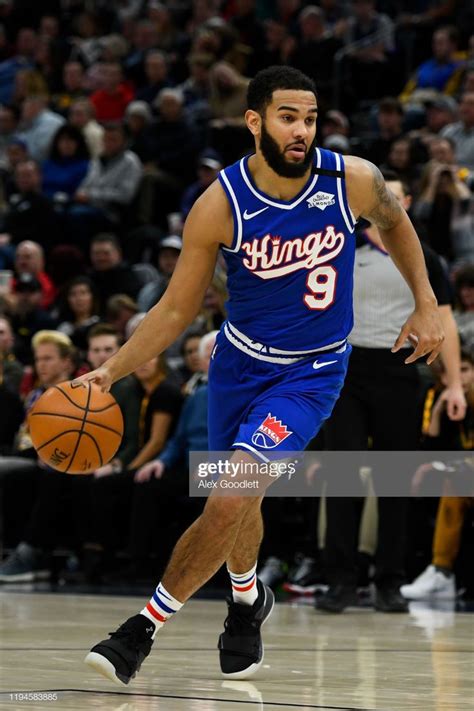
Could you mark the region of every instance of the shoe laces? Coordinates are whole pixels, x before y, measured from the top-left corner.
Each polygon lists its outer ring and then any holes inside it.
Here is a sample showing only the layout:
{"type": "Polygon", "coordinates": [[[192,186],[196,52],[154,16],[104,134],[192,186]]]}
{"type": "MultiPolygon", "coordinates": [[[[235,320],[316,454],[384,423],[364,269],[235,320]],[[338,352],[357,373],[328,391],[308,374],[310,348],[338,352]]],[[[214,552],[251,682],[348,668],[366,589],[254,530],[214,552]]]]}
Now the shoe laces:
{"type": "Polygon", "coordinates": [[[144,635],[142,631],[132,624],[125,622],[115,631],[108,634],[114,639],[122,639],[126,641],[128,646],[131,646],[138,649],[143,642],[150,641],[144,635]]]}
{"type": "Polygon", "coordinates": [[[241,606],[235,603],[229,598],[227,600],[229,611],[228,615],[224,622],[224,629],[232,636],[247,635],[251,632],[254,632],[258,630],[258,623],[254,617],[241,610],[241,606]]]}

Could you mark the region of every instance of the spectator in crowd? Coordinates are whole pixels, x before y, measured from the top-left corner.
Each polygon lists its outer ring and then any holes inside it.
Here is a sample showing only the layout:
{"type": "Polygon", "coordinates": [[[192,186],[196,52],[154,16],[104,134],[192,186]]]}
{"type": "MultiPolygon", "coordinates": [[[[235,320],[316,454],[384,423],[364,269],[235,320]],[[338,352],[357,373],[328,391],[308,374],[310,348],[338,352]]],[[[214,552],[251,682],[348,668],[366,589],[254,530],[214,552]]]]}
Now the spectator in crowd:
{"type": "Polygon", "coordinates": [[[120,64],[116,62],[111,62],[103,66],[103,88],[97,90],[91,95],[90,100],[94,107],[97,120],[101,122],[121,121],[123,119],[125,112],[127,106],[134,97],[134,92],[132,88],[128,83],[123,81],[123,76],[120,64]]]}
{"type": "Polygon", "coordinates": [[[375,137],[369,141],[363,155],[378,166],[386,161],[391,147],[394,141],[403,137],[403,131],[402,127],[404,114],[403,108],[401,104],[397,99],[391,97],[387,97],[378,102],[377,121],[377,131],[375,137]]]}
{"type": "Polygon", "coordinates": [[[114,124],[105,127],[103,151],[101,157],[91,161],[87,174],[74,196],[74,203],[69,209],[67,219],[71,240],[80,246],[86,246],[89,239],[102,230],[117,226],[125,216],[125,210],[131,203],[138,189],[142,174],[142,166],[137,156],[126,148],[126,138],[124,125],[114,124]]]}
{"type": "MultiPolygon", "coordinates": [[[[419,386],[419,376],[415,365],[406,364],[406,347],[396,354],[390,352],[401,325],[412,309],[412,299],[403,280],[394,272],[378,230],[370,224],[364,233],[365,244],[357,252],[354,276],[354,327],[350,336],[352,351],[344,387],[324,430],[325,446],[332,451],[366,449],[371,437],[373,450],[416,450],[420,442],[417,407],[407,410],[406,402],[416,402],[419,386]]],[[[356,602],[356,499],[333,497],[331,488],[336,482],[328,480],[326,550],[329,590],[316,606],[327,612],[338,613],[356,602]]],[[[375,609],[386,612],[403,612],[408,608],[398,589],[403,582],[407,509],[407,499],[379,496],[378,539],[376,558],[376,588],[375,609]]],[[[440,317],[445,327],[446,337],[442,352],[447,374],[447,410],[450,418],[457,421],[464,417],[466,406],[460,380],[459,340],[450,307],[448,286],[439,258],[433,251],[423,248],[431,284],[438,300],[440,317]]],[[[410,198],[395,175],[386,175],[389,186],[405,208],[409,207],[410,198]]],[[[375,482],[385,474],[374,471],[375,482]]]]}
{"type": "Polygon", "coordinates": [[[188,184],[194,175],[194,165],[197,149],[195,132],[187,120],[184,109],[184,98],[182,93],[179,89],[168,88],[161,91],[155,101],[154,105],[158,111],[158,121],[155,129],[157,137],[153,159],[159,171],[175,184],[178,183],[181,188],[188,184]]]}
{"type": "Polygon", "coordinates": [[[156,47],[156,29],[152,22],[147,19],[142,19],[134,23],[132,35],[131,39],[132,45],[131,51],[125,59],[123,65],[126,77],[133,82],[134,86],[141,87],[146,83],[145,63],[145,59],[149,51],[156,47]]]}
{"type": "Polygon", "coordinates": [[[103,148],[103,143],[104,129],[95,119],[95,111],[93,106],[88,99],[80,99],[73,102],[69,109],[68,116],[68,120],[71,125],[79,129],[83,134],[87,143],[90,154],[93,158],[97,158],[102,154],[103,148]]]}
{"type": "Polygon", "coordinates": [[[459,164],[468,168],[469,170],[474,171],[474,91],[463,93],[459,105],[459,121],[451,124],[442,129],[441,135],[452,140],[455,144],[456,158],[459,164]]]}
{"type": "MultiPolygon", "coordinates": [[[[441,132],[443,128],[454,121],[457,116],[458,106],[455,100],[451,97],[442,95],[425,103],[425,123],[420,127],[410,131],[408,135],[412,142],[415,152],[419,158],[419,162],[424,162],[429,152],[433,158],[431,151],[433,144],[442,140],[441,132]]],[[[440,162],[449,162],[441,159],[440,162]]]]}
{"type": "Polygon", "coordinates": [[[124,536],[128,539],[128,526],[130,518],[130,501],[139,482],[134,483],[139,469],[149,461],[160,454],[176,427],[182,404],[182,397],[178,387],[169,380],[163,355],[141,366],[134,374],[140,385],[141,397],[138,452],[131,462],[122,468],[116,466],[112,475],[100,478],[94,488],[94,509],[97,513],[94,527],[98,539],[96,543],[105,556],[112,551],[117,549],[124,536]],[[117,511],[123,512],[121,516],[117,516],[117,511]],[[125,530],[122,529],[125,521],[125,530]]]}
{"type": "Polygon", "coordinates": [[[76,246],[65,244],[55,246],[49,255],[48,260],[48,271],[51,278],[58,291],[68,283],[69,281],[77,276],[84,275],[87,269],[85,256],[76,246]]]}
{"type": "MultiPolygon", "coordinates": [[[[156,534],[156,524],[161,530],[173,523],[174,513],[179,500],[187,503],[188,489],[188,460],[190,451],[206,451],[208,447],[207,422],[207,375],[217,332],[213,331],[201,337],[198,349],[201,373],[199,381],[184,403],[175,432],[157,457],[140,467],[134,477],[136,485],[133,494],[129,542],[127,551],[133,563],[131,570],[142,571],[147,555],[151,552],[156,534]]],[[[181,531],[187,521],[181,515],[178,525],[181,531]]]]}
{"type": "Polygon", "coordinates": [[[177,371],[183,383],[183,391],[187,396],[194,389],[197,381],[200,377],[202,372],[201,367],[201,359],[199,346],[203,335],[196,331],[190,331],[185,336],[182,342],[181,349],[183,364],[177,371]]]}
{"type": "Polygon", "coordinates": [[[138,295],[137,302],[140,311],[145,312],[151,309],[159,300],[165,291],[176,266],[177,261],[182,248],[182,242],[181,238],[175,235],[171,235],[164,238],[159,244],[158,251],[157,264],[159,275],[158,279],[143,286],[138,295]]]}
{"type": "Polygon", "coordinates": [[[140,424],[139,451],[129,465],[129,470],[137,470],[151,459],[160,453],[169,437],[173,434],[182,405],[182,398],[179,390],[174,383],[170,382],[167,366],[163,357],[153,359],[139,368],[135,374],[141,385],[143,390],[142,406],[140,424]]]}
{"type": "Polygon", "coordinates": [[[31,340],[38,331],[55,329],[56,323],[48,312],[41,308],[42,295],[41,284],[35,275],[28,273],[22,273],[16,280],[13,297],[14,301],[11,309],[11,321],[15,336],[15,355],[21,363],[29,365],[32,361],[31,340]]]}
{"type": "Polygon", "coordinates": [[[183,94],[185,103],[187,109],[193,107],[197,104],[202,108],[208,106],[210,91],[210,71],[215,61],[214,55],[202,53],[195,53],[190,55],[188,59],[189,69],[189,76],[179,87],[183,94]]]}
{"type": "Polygon", "coordinates": [[[246,109],[246,95],[249,79],[239,74],[237,70],[229,64],[225,62],[218,62],[211,68],[210,106],[216,121],[220,121],[219,127],[223,125],[241,127],[244,121],[243,116],[246,109]]]}
{"type": "Polygon", "coordinates": [[[4,493],[7,499],[8,482],[12,483],[20,497],[12,507],[4,506],[5,525],[4,532],[10,531],[10,527],[16,530],[18,522],[25,520],[25,512],[30,510],[34,499],[36,481],[39,474],[37,454],[32,445],[29,429],[28,413],[31,408],[48,387],[55,384],[68,379],[74,371],[72,346],[67,336],[50,330],[42,330],[33,337],[32,342],[37,380],[34,388],[27,396],[25,400],[25,416],[16,435],[12,456],[5,457],[0,456],[0,482],[4,486],[4,493]]]}
{"type": "MultiPolygon", "coordinates": [[[[140,390],[135,376],[129,375],[114,384],[111,389],[112,394],[118,402],[124,418],[124,436],[116,455],[110,462],[94,472],[94,478],[100,478],[119,471],[128,465],[136,455],[138,450],[140,403],[140,390]]],[[[111,324],[97,323],[88,331],[88,345],[87,360],[92,370],[99,367],[109,358],[117,352],[121,344],[121,335],[111,324]]]]}
{"type": "Polygon", "coordinates": [[[269,65],[280,64],[286,64],[295,45],[294,39],[289,32],[289,28],[282,22],[272,18],[265,20],[263,27],[264,33],[263,41],[256,49],[256,63],[259,69],[269,65]]]}
{"type": "Polygon", "coordinates": [[[106,321],[114,327],[120,334],[122,338],[125,338],[128,324],[132,318],[138,314],[139,310],[136,302],[129,296],[125,294],[115,294],[108,299],[106,305],[106,321]]]}
{"type": "Polygon", "coordinates": [[[474,356],[474,261],[459,269],[455,275],[455,309],[454,314],[462,341],[474,356]]]}
{"type": "Polygon", "coordinates": [[[139,211],[143,222],[165,228],[168,213],[178,210],[180,196],[184,187],[193,180],[196,155],[198,149],[196,132],[187,119],[185,114],[183,93],[178,89],[168,88],[162,90],[155,100],[154,104],[158,111],[158,120],[147,129],[144,138],[149,148],[146,170],[139,197],[139,211]]]}
{"type": "Polygon", "coordinates": [[[426,125],[425,129],[428,134],[439,134],[444,128],[455,120],[458,110],[458,106],[456,102],[452,97],[442,95],[426,102],[426,125]]]}
{"type": "Polygon", "coordinates": [[[346,115],[337,110],[329,110],[324,116],[322,121],[320,133],[323,144],[325,144],[328,137],[335,135],[342,136],[346,138],[349,136],[350,128],[349,121],[346,115]]]}
{"type": "Polygon", "coordinates": [[[31,239],[42,244],[45,250],[49,251],[58,238],[58,219],[54,211],[52,203],[42,192],[42,176],[40,167],[35,161],[28,159],[18,163],[15,167],[14,174],[15,191],[11,194],[8,203],[8,209],[3,218],[3,242],[16,244],[25,239],[31,239]]]}
{"type": "Polygon", "coordinates": [[[170,86],[171,84],[168,78],[168,66],[164,53],[158,50],[151,50],[147,52],[144,64],[146,80],[143,87],[137,91],[136,98],[138,100],[147,102],[151,106],[161,90],[170,86]]]}
{"type": "MultiPolygon", "coordinates": [[[[7,363],[2,359],[0,351],[0,458],[7,456],[12,452],[15,436],[24,416],[23,405],[17,389],[13,389],[5,378],[5,367],[7,363]]],[[[0,337],[1,339],[2,321],[0,318],[0,337]]]]}
{"type": "Polygon", "coordinates": [[[393,32],[394,28],[393,23],[389,16],[377,11],[375,0],[351,0],[351,15],[339,24],[338,32],[347,46],[357,43],[350,51],[348,68],[351,91],[350,96],[357,100],[361,97],[368,99],[375,99],[387,93],[392,87],[393,82],[390,61],[395,48],[393,32]]]}
{"type": "Polygon", "coordinates": [[[438,163],[454,166],[456,165],[455,156],[455,146],[451,139],[440,137],[434,137],[429,143],[429,158],[438,163]]]}
{"type": "Polygon", "coordinates": [[[141,286],[137,275],[129,265],[123,261],[120,244],[116,236],[110,233],[104,233],[96,236],[92,241],[90,249],[90,259],[92,267],[90,277],[98,293],[100,314],[105,314],[106,305],[109,298],[116,294],[126,294],[135,299],[141,286]]]}
{"type": "Polygon", "coordinates": [[[417,68],[405,87],[400,97],[403,103],[416,103],[433,96],[433,92],[438,92],[453,96],[457,92],[465,63],[457,55],[457,49],[459,34],[455,26],[445,26],[438,29],[433,33],[432,44],[432,57],[417,68]]]}
{"type": "Polygon", "coordinates": [[[36,69],[23,69],[18,71],[15,80],[15,86],[12,101],[14,105],[21,106],[25,99],[34,96],[48,95],[48,85],[42,73],[36,69]]]}
{"type": "Polygon", "coordinates": [[[20,386],[23,375],[23,367],[14,354],[14,344],[15,340],[11,322],[6,315],[0,315],[0,363],[2,368],[0,381],[3,387],[12,392],[18,394],[20,389],[20,386]]]}
{"type": "Polygon", "coordinates": [[[225,302],[228,296],[226,284],[226,276],[222,271],[217,269],[209,286],[206,292],[200,313],[197,318],[195,323],[206,331],[219,329],[226,318],[225,302]]]}
{"type": "MultiPolygon", "coordinates": [[[[44,251],[41,245],[30,240],[26,240],[18,244],[15,255],[15,272],[18,278],[25,273],[30,274],[36,278],[40,283],[42,296],[40,304],[41,308],[45,309],[49,309],[52,305],[56,297],[57,292],[53,282],[49,276],[45,271],[45,262],[44,251]]],[[[16,285],[15,279],[13,285],[14,289],[16,285]]]]}
{"type": "Polygon", "coordinates": [[[222,159],[218,153],[212,149],[206,149],[199,155],[198,166],[198,180],[187,188],[184,192],[181,201],[181,213],[184,220],[186,218],[192,207],[195,202],[200,196],[217,178],[219,172],[223,167],[223,163],[222,159]]]}
{"type": "Polygon", "coordinates": [[[19,29],[16,41],[16,51],[14,55],[0,63],[0,103],[11,103],[14,89],[15,76],[19,70],[33,67],[34,63],[34,56],[37,44],[37,36],[34,30],[28,27],[19,29]]]}
{"type": "Polygon", "coordinates": [[[29,431],[28,412],[48,387],[68,379],[73,371],[73,348],[67,336],[50,330],[42,330],[35,335],[32,342],[37,380],[35,387],[25,398],[25,416],[17,432],[11,456],[0,456],[0,483],[3,487],[3,493],[8,500],[9,482],[17,493],[17,499],[12,506],[4,506],[4,532],[8,537],[11,530],[16,530],[27,517],[24,512],[31,510],[34,499],[36,481],[39,475],[37,453],[33,447],[29,431]]]}
{"type": "MultiPolygon", "coordinates": [[[[433,542],[433,555],[431,563],[412,583],[401,586],[401,593],[406,599],[417,600],[423,599],[440,600],[456,599],[456,583],[453,570],[460,547],[464,521],[467,512],[474,504],[474,497],[462,496],[453,496],[453,491],[449,485],[445,485],[446,495],[440,498],[438,507],[433,542]]],[[[461,353],[461,378],[466,398],[470,406],[463,421],[453,423],[447,416],[444,386],[446,385],[445,374],[442,368],[438,375],[437,387],[429,389],[425,402],[423,428],[425,439],[425,448],[429,450],[461,450],[472,451],[474,447],[474,424],[472,419],[474,403],[474,355],[466,351],[461,353]]],[[[418,494],[424,476],[429,476],[432,464],[428,463],[421,466],[415,474],[415,489],[418,494]]]]}
{"type": "MultiPolygon", "coordinates": [[[[0,567],[0,583],[50,578],[51,572],[51,552],[60,539],[62,513],[66,507],[68,515],[68,533],[71,538],[71,529],[75,529],[75,543],[84,559],[84,565],[91,567],[91,551],[87,548],[89,531],[88,527],[90,516],[83,515],[90,507],[90,494],[92,479],[88,477],[69,477],[43,466],[40,471],[32,471],[38,480],[38,493],[33,509],[20,533],[21,541],[12,554],[0,567]],[[83,543],[85,550],[80,551],[83,543]]],[[[112,392],[122,410],[126,426],[123,439],[113,464],[106,465],[95,472],[94,477],[104,476],[118,463],[127,462],[133,457],[137,447],[137,426],[139,401],[135,395],[136,385],[131,375],[113,386],[112,392]]],[[[66,352],[67,337],[61,334],[39,334],[35,352],[43,384],[46,378],[44,374],[48,369],[48,386],[68,378],[69,372],[64,378],[66,368],[58,368],[58,357],[54,358],[56,350],[66,352]],[[61,373],[60,379],[52,378],[53,366],[57,366],[53,373],[61,373]],[[46,368],[41,362],[47,358],[53,363],[46,368]]],[[[97,324],[89,339],[88,358],[92,367],[98,367],[119,349],[118,333],[105,324],[97,324]]],[[[8,497],[18,496],[18,487],[9,477],[6,481],[8,497]]],[[[40,395],[35,393],[35,399],[40,395]]],[[[41,388],[39,394],[45,389],[41,388]]]]}
{"type": "Polygon", "coordinates": [[[4,168],[0,168],[0,200],[2,207],[2,213],[8,209],[8,204],[11,197],[17,190],[17,186],[15,182],[15,171],[18,164],[28,160],[28,149],[26,143],[19,138],[12,138],[5,151],[5,164],[4,168]]]}
{"type": "Polygon", "coordinates": [[[153,46],[165,52],[171,53],[177,51],[184,38],[182,32],[175,22],[171,9],[164,4],[156,0],[150,0],[147,5],[146,13],[147,17],[153,24],[155,31],[155,38],[153,46]]]}
{"type": "Polygon", "coordinates": [[[99,321],[99,306],[94,284],[87,276],[78,276],[70,281],[64,289],[62,301],[58,316],[59,325],[57,330],[68,335],[76,348],[83,354],[87,351],[89,332],[99,321]]]}
{"type": "Polygon", "coordinates": [[[294,43],[294,47],[289,60],[291,64],[313,78],[318,89],[318,108],[323,108],[331,102],[333,94],[333,72],[328,72],[327,67],[333,66],[334,56],[339,49],[343,46],[342,41],[331,32],[326,24],[324,12],[321,8],[315,5],[309,5],[302,10],[298,18],[300,34],[300,41],[294,43]]]}
{"type": "Polygon", "coordinates": [[[146,102],[137,100],[130,103],[127,107],[125,115],[125,123],[127,127],[129,136],[128,145],[129,149],[138,157],[144,166],[145,170],[155,149],[155,139],[156,133],[151,109],[146,102]]]}
{"type": "Polygon", "coordinates": [[[24,140],[27,145],[29,154],[35,161],[42,161],[47,157],[53,138],[59,127],[65,123],[65,118],[47,108],[48,98],[46,95],[33,95],[26,98],[22,104],[21,119],[18,135],[20,139],[24,140]]]}
{"type": "Polygon", "coordinates": [[[410,138],[406,135],[397,139],[392,143],[385,162],[380,167],[381,169],[395,172],[410,188],[410,193],[414,192],[414,187],[419,176],[419,169],[414,163],[414,149],[410,138]]]}
{"type": "Polygon", "coordinates": [[[473,195],[464,182],[458,177],[458,170],[456,166],[432,161],[426,165],[420,184],[420,194],[413,210],[414,215],[423,227],[426,238],[432,248],[450,262],[457,258],[461,258],[473,253],[472,240],[472,227],[473,223],[472,208],[473,195]]]}
{"type": "Polygon", "coordinates": [[[246,95],[249,79],[241,75],[236,69],[226,62],[218,62],[211,68],[210,106],[213,117],[210,122],[211,134],[211,143],[223,157],[225,163],[228,164],[242,155],[249,145],[248,131],[245,127],[244,115],[246,108],[246,95]]]}
{"type": "Polygon", "coordinates": [[[20,113],[18,108],[13,105],[0,105],[0,169],[9,168],[9,163],[6,151],[7,147],[16,133],[18,125],[20,113]]]}
{"type": "Polygon", "coordinates": [[[74,19],[73,34],[74,35],[72,40],[75,47],[75,54],[86,67],[89,67],[99,60],[102,50],[100,39],[100,32],[99,19],[96,14],[90,11],[83,11],[76,15],[74,19]]]}
{"type": "MultiPolygon", "coordinates": [[[[246,0],[238,2],[234,5],[231,17],[229,19],[231,26],[237,31],[240,42],[248,47],[257,48],[263,46],[264,36],[264,32],[263,25],[257,14],[257,5],[256,0],[246,0]]],[[[253,58],[251,54],[248,65],[249,75],[253,75],[257,69],[253,64],[253,58]]]]}
{"type": "Polygon", "coordinates": [[[73,197],[88,171],[90,155],[84,136],[78,128],[66,124],[60,127],[54,137],[48,157],[42,165],[42,186],[43,192],[47,197],[59,201],[68,200],[73,197]]]}
{"type": "Polygon", "coordinates": [[[54,110],[60,114],[66,116],[74,102],[86,96],[85,81],[85,73],[83,65],[78,61],[72,60],[66,62],[62,69],[62,90],[57,94],[52,97],[52,105],[54,110]]]}

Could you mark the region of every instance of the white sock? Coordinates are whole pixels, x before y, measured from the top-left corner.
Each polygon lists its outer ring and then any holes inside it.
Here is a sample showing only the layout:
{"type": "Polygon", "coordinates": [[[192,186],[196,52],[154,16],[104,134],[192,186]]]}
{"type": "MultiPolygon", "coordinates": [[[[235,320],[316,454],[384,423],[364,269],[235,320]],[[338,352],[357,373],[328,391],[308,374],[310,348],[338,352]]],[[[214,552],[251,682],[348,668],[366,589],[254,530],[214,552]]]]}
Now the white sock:
{"type": "Polygon", "coordinates": [[[227,567],[232,586],[233,601],[238,603],[250,605],[254,603],[258,596],[256,571],[257,563],[248,571],[244,573],[234,573],[227,567]]]}
{"type": "Polygon", "coordinates": [[[155,624],[155,630],[152,637],[154,639],[156,633],[164,624],[167,620],[180,610],[184,603],[179,602],[169,594],[160,582],[154,594],[146,606],[139,612],[155,624]]]}

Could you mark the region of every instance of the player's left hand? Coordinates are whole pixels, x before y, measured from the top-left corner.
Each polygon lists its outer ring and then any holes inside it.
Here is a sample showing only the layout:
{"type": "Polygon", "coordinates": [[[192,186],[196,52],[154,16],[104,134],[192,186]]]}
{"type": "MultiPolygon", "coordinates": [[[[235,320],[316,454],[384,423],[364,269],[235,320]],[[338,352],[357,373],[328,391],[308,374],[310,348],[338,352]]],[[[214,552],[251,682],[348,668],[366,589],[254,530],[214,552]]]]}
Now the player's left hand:
{"type": "Polygon", "coordinates": [[[409,357],[404,360],[405,364],[413,363],[421,357],[428,356],[426,363],[431,364],[439,354],[444,340],[444,333],[439,314],[437,305],[432,306],[418,307],[414,311],[404,324],[396,341],[391,352],[397,352],[408,339],[416,348],[409,357]]]}
{"type": "Polygon", "coordinates": [[[447,415],[451,421],[459,421],[463,419],[466,413],[467,404],[461,384],[458,384],[447,387],[440,396],[445,403],[447,415]]]}

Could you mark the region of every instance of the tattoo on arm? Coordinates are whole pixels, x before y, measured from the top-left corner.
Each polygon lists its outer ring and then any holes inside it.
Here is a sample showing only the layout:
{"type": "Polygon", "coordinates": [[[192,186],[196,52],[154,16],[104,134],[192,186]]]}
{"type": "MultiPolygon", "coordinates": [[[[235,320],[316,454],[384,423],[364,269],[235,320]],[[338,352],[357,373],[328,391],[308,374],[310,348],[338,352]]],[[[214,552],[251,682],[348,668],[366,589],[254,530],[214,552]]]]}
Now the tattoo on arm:
{"type": "Polygon", "coordinates": [[[391,191],[386,186],[385,181],[379,169],[374,164],[369,164],[373,175],[372,188],[373,201],[374,205],[367,216],[376,226],[382,230],[389,230],[396,226],[402,218],[403,210],[398,201],[391,191]]]}

